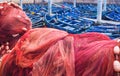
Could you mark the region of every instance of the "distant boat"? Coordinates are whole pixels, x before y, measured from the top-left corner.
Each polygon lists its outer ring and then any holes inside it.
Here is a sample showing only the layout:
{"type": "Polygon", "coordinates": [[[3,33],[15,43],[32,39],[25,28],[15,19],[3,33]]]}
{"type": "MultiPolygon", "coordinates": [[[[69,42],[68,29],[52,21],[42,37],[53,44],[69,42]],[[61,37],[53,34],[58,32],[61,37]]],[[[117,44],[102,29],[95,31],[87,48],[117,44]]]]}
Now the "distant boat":
{"type": "Polygon", "coordinates": [[[109,20],[116,21],[120,22],[120,13],[117,13],[116,11],[112,11],[108,13],[104,16],[109,20]]]}
{"type": "Polygon", "coordinates": [[[45,18],[46,26],[52,28],[54,28],[66,31],[69,33],[81,33],[82,32],[91,26],[94,22],[93,21],[89,21],[84,19],[78,20],[72,20],[67,17],[68,18],[64,17],[61,17],[57,15],[50,16],[47,14],[46,13],[45,18]]]}
{"type": "Polygon", "coordinates": [[[116,25],[108,24],[100,24],[102,25],[93,26],[86,30],[86,32],[97,32],[102,33],[107,35],[111,38],[113,39],[119,37],[120,35],[120,25],[116,25]]]}

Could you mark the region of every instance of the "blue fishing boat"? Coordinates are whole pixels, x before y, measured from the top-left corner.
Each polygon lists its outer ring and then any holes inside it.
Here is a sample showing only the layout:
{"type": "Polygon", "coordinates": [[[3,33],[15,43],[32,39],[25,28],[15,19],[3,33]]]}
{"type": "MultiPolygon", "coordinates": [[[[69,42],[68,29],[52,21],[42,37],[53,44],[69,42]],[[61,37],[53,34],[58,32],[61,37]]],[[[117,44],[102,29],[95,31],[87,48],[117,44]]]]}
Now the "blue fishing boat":
{"type": "MultiPolygon", "coordinates": [[[[103,33],[113,38],[119,37],[120,33],[119,35],[120,30],[119,25],[104,24],[98,25],[93,22],[94,21],[88,20],[86,19],[90,18],[95,19],[97,18],[97,6],[96,4],[82,3],[77,3],[76,8],[75,6],[74,8],[72,3],[60,3],[56,4],[52,4],[51,11],[52,9],[52,15],[50,15],[48,14],[49,10],[49,8],[47,4],[46,5],[36,4],[25,4],[23,5],[23,9],[27,14],[30,18],[32,22],[33,26],[33,28],[40,27],[46,25],[47,27],[54,28],[66,31],[69,33],[74,33],[72,34],[87,32],[98,32],[103,33]],[[34,8],[36,9],[33,9],[34,8]]],[[[108,4],[107,7],[107,11],[103,11],[102,14],[102,19],[105,19],[115,21],[120,21],[120,14],[119,9],[120,9],[118,5],[110,4],[108,4]]]]}
{"type": "Polygon", "coordinates": [[[109,37],[113,39],[120,36],[120,25],[116,25],[108,24],[103,24],[101,25],[93,26],[86,30],[86,32],[97,32],[105,34],[109,36],[109,37]]]}
{"type": "Polygon", "coordinates": [[[120,20],[120,14],[114,11],[107,13],[105,16],[108,20],[117,21],[119,22],[120,20]]]}
{"type": "Polygon", "coordinates": [[[81,33],[82,32],[91,26],[94,22],[93,21],[83,20],[85,19],[77,20],[72,20],[65,17],[66,18],[61,17],[61,18],[57,15],[49,16],[47,13],[45,17],[46,26],[52,28],[54,28],[66,31],[69,33],[81,33]]]}
{"type": "Polygon", "coordinates": [[[115,7],[115,11],[120,14],[120,6],[116,8],[115,7]]]}
{"type": "Polygon", "coordinates": [[[37,4],[23,4],[23,9],[26,13],[29,18],[30,18],[32,22],[32,26],[33,28],[38,27],[42,27],[44,23],[44,16],[46,11],[45,7],[41,6],[43,5],[37,4]],[[34,8],[34,9],[33,10],[33,8],[34,8]]]}

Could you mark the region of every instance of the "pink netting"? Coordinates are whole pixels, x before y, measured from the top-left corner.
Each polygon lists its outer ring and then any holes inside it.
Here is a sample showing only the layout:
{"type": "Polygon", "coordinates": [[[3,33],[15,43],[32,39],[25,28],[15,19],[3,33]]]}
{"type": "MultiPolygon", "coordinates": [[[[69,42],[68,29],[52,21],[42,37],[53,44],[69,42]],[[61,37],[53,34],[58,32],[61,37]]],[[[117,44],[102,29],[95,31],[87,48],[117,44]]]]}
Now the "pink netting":
{"type": "Polygon", "coordinates": [[[74,57],[74,53],[73,40],[74,40],[73,37],[67,36],[69,37],[64,38],[66,39],[61,40],[60,39],[57,43],[50,47],[47,51],[38,61],[33,64],[32,76],[75,76],[75,70],[74,59],[75,61],[74,57]]]}
{"type": "Polygon", "coordinates": [[[113,65],[114,55],[113,50],[114,46],[119,45],[120,45],[120,44],[115,41],[110,39],[105,35],[98,33],[89,33],[79,34],[73,35],[75,34],[69,34],[63,31],[58,30],[49,28],[37,28],[29,31],[24,35],[23,35],[17,43],[12,52],[4,57],[2,63],[0,70],[0,76],[116,76],[115,72],[113,70],[113,65]]]}

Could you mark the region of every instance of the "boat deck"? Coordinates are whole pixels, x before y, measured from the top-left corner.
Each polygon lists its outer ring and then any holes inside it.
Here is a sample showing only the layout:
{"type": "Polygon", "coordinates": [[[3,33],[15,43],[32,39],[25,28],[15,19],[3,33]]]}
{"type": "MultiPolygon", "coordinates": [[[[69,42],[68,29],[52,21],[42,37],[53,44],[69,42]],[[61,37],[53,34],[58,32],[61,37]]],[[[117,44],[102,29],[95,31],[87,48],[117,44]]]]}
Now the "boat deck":
{"type": "MultiPolygon", "coordinates": [[[[101,20],[101,23],[105,23],[117,25],[120,25],[120,22],[113,21],[107,20],[101,20]]],[[[82,18],[85,19],[90,20],[96,22],[97,22],[97,19],[86,18],[82,18]]]]}

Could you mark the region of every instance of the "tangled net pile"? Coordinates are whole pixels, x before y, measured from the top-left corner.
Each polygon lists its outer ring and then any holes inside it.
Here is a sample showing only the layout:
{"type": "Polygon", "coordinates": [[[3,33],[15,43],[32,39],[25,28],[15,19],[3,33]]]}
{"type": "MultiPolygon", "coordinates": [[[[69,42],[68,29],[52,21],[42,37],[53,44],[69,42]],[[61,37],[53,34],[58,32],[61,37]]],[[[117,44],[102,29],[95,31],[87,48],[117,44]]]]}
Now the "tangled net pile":
{"type": "MultiPolygon", "coordinates": [[[[3,56],[0,68],[0,76],[117,76],[116,69],[114,72],[114,69],[113,64],[115,59],[114,48],[116,46],[120,47],[120,42],[115,40],[112,40],[107,36],[106,35],[94,32],[90,33],[76,34],[70,34],[64,31],[59,30],[50,28],[34,28],[36,29],[31,29],[28,31],[21,37],[19,39],[9,54],[6,54],[3,56]]],[[[118,62],[120,59],[118,55],[118,57],[118,62]]],[[[120,51],[119,48],[118,51],[120,51]]]]}

